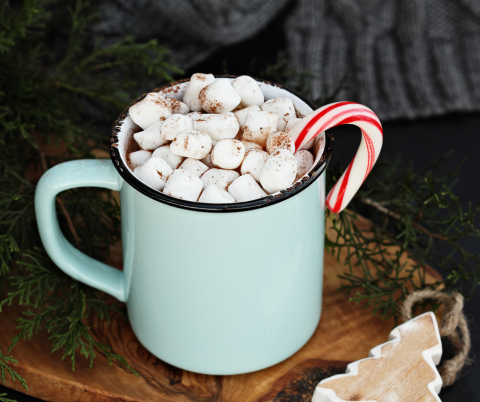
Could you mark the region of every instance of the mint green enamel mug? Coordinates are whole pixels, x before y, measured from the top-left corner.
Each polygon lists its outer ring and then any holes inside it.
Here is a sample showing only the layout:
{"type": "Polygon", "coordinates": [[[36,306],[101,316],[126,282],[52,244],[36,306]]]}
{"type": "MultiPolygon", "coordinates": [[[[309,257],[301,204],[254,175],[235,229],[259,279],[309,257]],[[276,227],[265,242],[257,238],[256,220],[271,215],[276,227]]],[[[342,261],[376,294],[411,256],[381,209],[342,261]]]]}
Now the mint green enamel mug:
{"type": "MultiPolygon", "coordinates": [[[[250,202],[230,204],[204,204],[175,199],[148,187],[135,177],[127,164],[126,151],[139,127],[128,117],[128,107],[113,126],[111,141],[111,160],[86,160],[67,162],[56,166],[45,173],[37,187],[35,206],[40,235],[50,258],[67,274],[84,283],[107,293],[126,303],[130,322],[139,341],[154,355],[166,362],[183,369],[204,374],[222,375],[246,373],[271,366],[291,356],[307,342],[317,327],[321,315],[325,205],[325,169],[331,154],[331,140],[327,134],[322,156],[309,174],[286,190],[250,202]],[[120,271],[86,256],[71,245],[61,233],[55,211],[55,196],[62,191],[85,186],[103,187],[120,192],[124,271],[120,271]]],[[[298,94],[272,83],[258,81],[266,100],[278,97],[290,97],[301,116],[312,112],[312,105],[298,94]]],[[[181,81],[155,89],[173,98],[182,99],[188,81],[181,81]]]]}

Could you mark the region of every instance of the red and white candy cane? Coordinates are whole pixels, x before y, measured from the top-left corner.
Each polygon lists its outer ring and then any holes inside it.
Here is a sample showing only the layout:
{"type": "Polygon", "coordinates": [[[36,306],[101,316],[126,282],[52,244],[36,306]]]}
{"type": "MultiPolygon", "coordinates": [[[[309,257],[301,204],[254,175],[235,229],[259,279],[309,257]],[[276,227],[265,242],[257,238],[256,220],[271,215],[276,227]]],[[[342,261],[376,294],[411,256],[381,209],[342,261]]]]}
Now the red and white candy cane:
{"type": "Polygon", "coordinates": [[[328,208],[333,212],[340,212],[346,207],[368,175],[376,162],[383,144],[383,130],[379,119],[368,107],[352,102],[337,102],[323,107],[315,111],[296,124],[288,133],[294,138],[296,152],[302,149],[307,143],[327,129],[344,124],[351,124],[359,127],[362,133],[362,139],[357,153],[340,179],[329,192],[326,201],[328,208]]]}

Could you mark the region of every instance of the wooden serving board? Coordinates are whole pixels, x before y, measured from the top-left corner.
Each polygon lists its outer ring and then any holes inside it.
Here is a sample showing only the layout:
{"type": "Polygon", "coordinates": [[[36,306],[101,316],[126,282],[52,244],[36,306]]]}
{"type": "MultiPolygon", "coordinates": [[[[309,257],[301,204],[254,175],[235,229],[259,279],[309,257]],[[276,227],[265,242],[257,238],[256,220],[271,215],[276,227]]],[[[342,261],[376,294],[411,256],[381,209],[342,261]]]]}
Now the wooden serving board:
{"type": "MultiPolygon", "coordinates": [[[[137,377],[118,364],[110,365],[99,352],[93,368],[89,370],[87,361],[81,356],[77,356],[75,371],[71,371],[70,360],[61,361],[61,351],[51,354],[47,332],[42,332],[28,341],[20,341],[11,354],[20,362],[13,367],[28,383],[30,395],[49,401],[97,401],[213,402],[265,402],[310,401],[315,387],[321,380],[332,375],[343,373],[347,363],[367,357],[369,350],[386,341],[394,325],[392,320],[384,321],[349,300],[346,294],[337,290],[341,282],[337,276],[347,270],[342,261],[338,261],[326,252],[325,259],[322,316],[317,330],[305,346],[290,358],[272,367],[252,373],[234,376],[212,376],[196,374],[182,370],[165,363],[151,355],[137,340],[129,324],[119,317],[114,317],[111,326],[100,320],[94,320],[90,323],[94,336],[102,342],[111,346],[113,352],[124,356],[141,376],[137,377]]],[[[0,345],[6,347],[17,332],[15,326],[19,311],[12,307],[0,314],[0,345]]],[[[427,272],[427,283],[442,279],[439,274],[429,268],[427,272]]],[[[13,382],[8,377],[6,386],[25,393],[18,381],[13,382]]],[[[369,221],[360,218],[356,225],[368,229],[369,221]]]]}

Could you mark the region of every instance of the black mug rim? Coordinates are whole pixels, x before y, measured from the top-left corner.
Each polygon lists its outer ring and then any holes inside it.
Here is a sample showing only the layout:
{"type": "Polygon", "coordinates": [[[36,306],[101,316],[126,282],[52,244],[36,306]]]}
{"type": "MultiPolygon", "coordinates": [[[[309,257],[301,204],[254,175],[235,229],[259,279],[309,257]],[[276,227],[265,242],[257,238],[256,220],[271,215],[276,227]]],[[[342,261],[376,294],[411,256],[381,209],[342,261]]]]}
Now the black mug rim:
{"type": "MultiPolygon", "coordinates": [[[[148,186],[137,179],[123,161],[118,148],[118,134],[125,119],[128,115],[129,108],[134,104],[142,100],[148,93],[144,93],[127,106],[114,123],[111,130],[110,145],[110,157],[119,175],[130,185],[135,189],[146,196],[156,201],[178,208],[202,212],[236,212],[247,211],[267,207],[284,201],[303,191],[319,178],[326,169],[332,154],[333,143],[330,133],[326,133],[326,140],[324,152],[318,163],[312,168],[310,172],[299,181],[293,183],[291,187],[274,194],[261,198],[250,201],[224,204],[216,204],[197,202],[184,200],[172,197],[154,189],[148,186]]],[[[316,107],[312,102],[299,93],[285,86],[270,81],[254,78],[256,81],[281,88],[291,93],[303,101],[315,111],[316,107]]],[[[160,86],[149,92],[159,92],[170,87],[173,87],[179,84],[190,81],[190,79],[183,79],[160,86]]],[[[239,76],[231,75],[215,75],[215,78],[236,78],[239,76]]]]}

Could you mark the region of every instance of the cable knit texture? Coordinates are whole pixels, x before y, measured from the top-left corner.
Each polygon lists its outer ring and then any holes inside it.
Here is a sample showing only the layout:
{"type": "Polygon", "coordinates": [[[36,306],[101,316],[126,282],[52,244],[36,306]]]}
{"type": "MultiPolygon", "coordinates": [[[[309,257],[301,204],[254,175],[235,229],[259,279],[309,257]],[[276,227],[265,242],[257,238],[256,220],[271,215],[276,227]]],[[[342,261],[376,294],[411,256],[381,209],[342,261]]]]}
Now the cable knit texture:
{"type": "Polygon", "coordinates": [[[430,116],[455,111],[480,111],[480,2],[473,0],[327,0],[321,1],[299,0],[294,13],[288,20],[286,26],[288,49],[294,67],[301,71],[319,71],[319,80],[311,83],[314,97],[323,97],[342,77],[346,77],[346,88],[339,94],[339,98],[357,101],[370,107],[383,119],[409,118],[430,116]]]}
{"type": "Polygon", "coordinates": [[[172,50],[173,62],[184,68],[192,67],[217,49],[250,38],[267,25],[288,2],[294,9],[287,18],[285,29],[288,53],[293,67],[299,71],[315,72],[317,78],[310,81],[313,98],[322,98],[332,92],[341,80],[345,79],[346,85],[336,98],[360,102],[370,107],[383,119],[424,117],[455,111],[480,111],[480,2],[475,0],[295,0],[170,0],[109,0],[103,8],[111,18],[98,27],[99,34],[114,36],[129,30],[142,39],[155,37],[172,50]]]}

